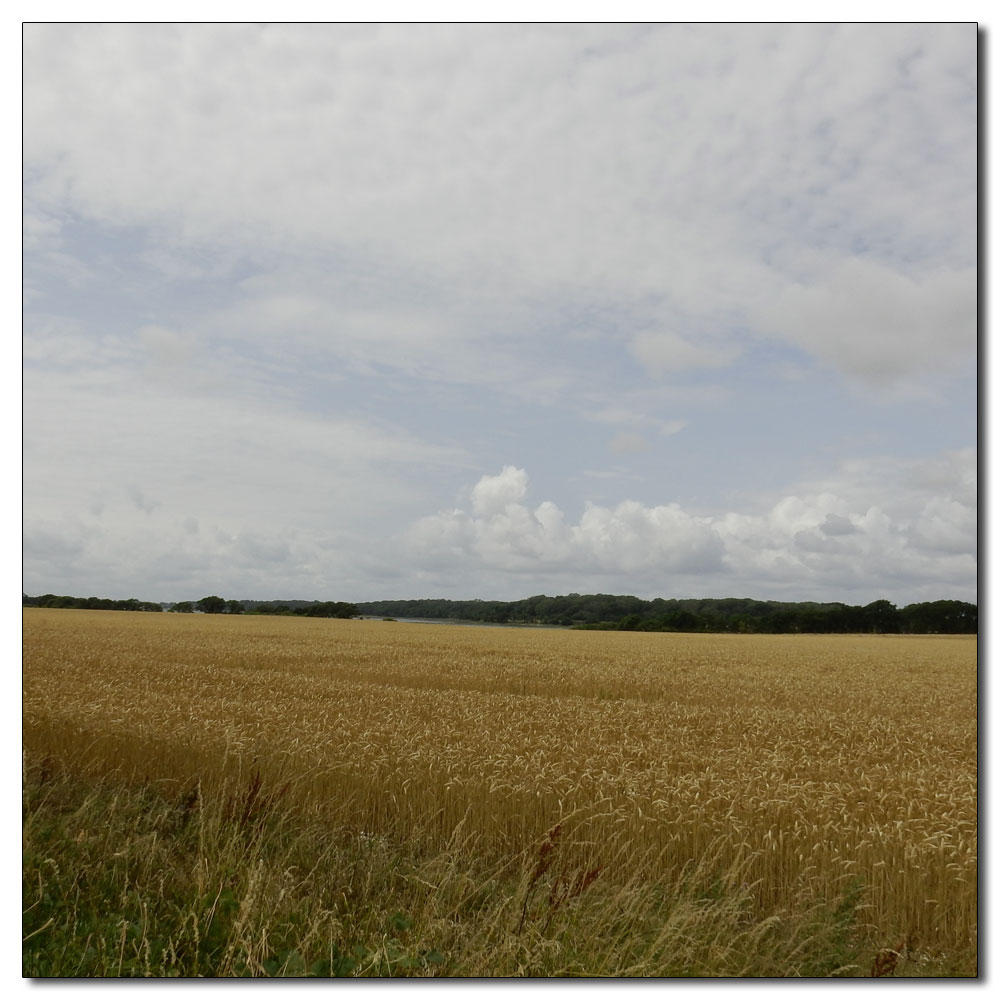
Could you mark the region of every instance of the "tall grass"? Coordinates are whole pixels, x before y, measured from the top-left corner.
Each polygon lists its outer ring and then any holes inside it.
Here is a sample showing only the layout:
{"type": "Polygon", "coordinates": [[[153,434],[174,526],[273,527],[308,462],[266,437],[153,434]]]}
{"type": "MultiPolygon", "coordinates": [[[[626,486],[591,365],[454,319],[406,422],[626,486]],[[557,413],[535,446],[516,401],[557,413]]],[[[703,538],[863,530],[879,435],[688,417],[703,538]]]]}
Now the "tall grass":
{"type": "Polygon", "coordinates": [[[721,844],[671,878],[656,877],[656,866],[637,859],[631,876],[612,883],[564,856],[551,830],[531,849],[490,866],[469,833],[458,828],[449,843],[430,850],[420,833],[399,842],[285,806],[281,789],[267,791],[254,774],[244,787],[227,781],[205,796],[198,787],[164,797],[162,788],[121,782],[114,774],[100,780],[75,778],[53,761],[30,760],[25,769],[24,975],[94,977],[137,976],[747,976],[855,974],[865,971],[870,950],[856,887],[846,886],[834,907],[820,899],[762,916],[746,873],[752,859],[727,860],[721,844]]]}
{"type": "Polygon", "coordinates": [[[466,630],[385,623],[138,615],[32,609],[25,613],[26,975],[303,975],[681,975],[976,974],[975,641],[949,638],[751,637],[466,630]]]}

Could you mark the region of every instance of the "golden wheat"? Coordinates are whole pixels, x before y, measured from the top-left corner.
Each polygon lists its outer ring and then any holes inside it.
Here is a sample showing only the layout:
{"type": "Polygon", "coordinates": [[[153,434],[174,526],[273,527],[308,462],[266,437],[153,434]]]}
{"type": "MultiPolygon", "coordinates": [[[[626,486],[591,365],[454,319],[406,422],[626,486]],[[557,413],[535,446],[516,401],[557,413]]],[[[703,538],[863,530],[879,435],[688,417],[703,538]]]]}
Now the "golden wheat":
{"type": "Polygon", "coordinates": [[[837,898],[846,884],[864,884],[866,920],[892,941],[903,935],[909,946],[974,954],[977,929],[977,821],[976,642],[974,637],[728,636],[467,628],[375,622],[27,609],[24,615],[24,742],[34,753],[60,755],[95,773],[117,770],[149,780],[220,779],[255,766],[274,781],[291,779],[302,808],[331,809],[371,837],[392,837],[416,830],[445,844],[460,826],[484,854],[501,858],[534,845],[561,822],[567,859],[612,885],[643,869],[652,878],[675,879],[711,854],[720,872],[736,872],[764,914],[800,898],[837,898]]]}

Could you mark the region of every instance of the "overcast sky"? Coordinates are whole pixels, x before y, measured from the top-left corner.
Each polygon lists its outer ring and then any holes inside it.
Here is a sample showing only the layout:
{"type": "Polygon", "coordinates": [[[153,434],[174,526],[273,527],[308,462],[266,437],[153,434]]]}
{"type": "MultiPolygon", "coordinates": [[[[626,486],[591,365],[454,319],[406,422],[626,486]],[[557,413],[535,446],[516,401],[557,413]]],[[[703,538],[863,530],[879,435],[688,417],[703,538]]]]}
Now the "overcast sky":
{"type": "Polygon", "coordinates": [[[843,601],[976,599],[976,113],[976,29],[973,24],[760,25],[28,25],[24,32],[24,591],[154,599],[512,598],[568,592],[843,601]]]}

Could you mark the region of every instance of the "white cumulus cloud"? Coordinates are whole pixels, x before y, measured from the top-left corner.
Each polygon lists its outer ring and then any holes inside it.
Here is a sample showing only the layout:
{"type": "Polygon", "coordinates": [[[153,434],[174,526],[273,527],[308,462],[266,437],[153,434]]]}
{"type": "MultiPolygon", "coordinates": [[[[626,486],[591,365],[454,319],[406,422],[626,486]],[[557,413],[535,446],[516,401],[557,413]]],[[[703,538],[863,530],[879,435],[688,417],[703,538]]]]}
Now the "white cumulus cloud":
{"type": "Polygon", "coordinates": [[[498,476],[484,476],[472,490],[472,503],[474,512],[478,515],[487,517],[504,514],[512,505],[516,505],[527,493],[527,476],[524,470],[506,465],[498,476]]]}
{"type": "Polygon", "coordinates": [[[533,508],[521,502],[527,493],[528,481],[526,471],[508,465],[498,476],[483,476],[472,490],[473,513],[457,510],[423,518],[410,529],[409,541],[421,558],[462,560],[470,558],[490,567],[513,570],[562,569],[569,572],[622,574],[647,571],[714,572],[721,568],[721,545],[717,535],[706,520],[689,515],[674,504],[650,507],[628,500],[611,507],[588,503],[577,523],[569,524],[562,509],[549,500],[533,508]]]}
{"type": "Polygon", "coordinates": [[[483,476],[472,491],[473,511],[457,509],[422,518],[407,531],[406,547],[421,564],[444,572],[457,579],[495,580],[496,591],[506,594],[505,573],[530,574],[555,581],[564,592],[581,592],[587,581],[646,596],[746,596],[867,602],[883,595],[904,602],[953,596],[974,600],[976,549],[975,452],[969,449],[926,460],[888,462],[869,460],[844,464],[829,480],[801,484],[756,512],[721,511],[697,515],[674,503],[648,505],[629,499],[611,506],[588,503],[575,524],[550,500],[533,507],[524,502],[529,483],[526,471],[509,465],[496,476],[483,476]],[[934,482],[942,466],[961,469],[944,496],[934,482]]]}

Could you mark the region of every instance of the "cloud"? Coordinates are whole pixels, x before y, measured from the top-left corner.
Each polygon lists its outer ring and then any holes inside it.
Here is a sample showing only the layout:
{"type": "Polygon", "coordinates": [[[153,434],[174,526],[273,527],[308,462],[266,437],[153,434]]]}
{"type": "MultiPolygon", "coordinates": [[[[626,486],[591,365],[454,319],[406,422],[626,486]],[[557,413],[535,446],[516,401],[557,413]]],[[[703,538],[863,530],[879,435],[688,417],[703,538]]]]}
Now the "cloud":
{"type": "Polygon", "coordinates": [[[407,532],[406,546],[420,564],[456,579],[494,579],[500,592],[511,592],[503,574],[532,574],[557,582],[564,592],[580,591],[582,579],[650,596],[748,595],[793,600],[871,600],[884,595],[904,602],[953,596],[973,600],[976,551],[976,495],[953,483],[952,496],[942,497],[932,488],[914,486],[936,463],[955,462],[974,479],[975,455],[970,449],[925,461],[847,463],[834,480],[802,484],[756,513],[694,514],[673,503],[650,506],[629,499],[610,507],[588,502],[576,524],[569,523],[563,511],[549,500],[533,508],[522,502],[529,491],[526,471],[508,466],[497,476],[484,476],[473,489],[474,505],[471,514],[459,509],[419,519],[407,532]]]}
{"type": "Polygon", "coordinates": [[[610,444],[611,451],[617,453],[632,453],[644,451],[648,448],[648,444],[644,437],[640,434],[635,432],[622,432],[617,434],[610,444]]]}
{"type": "Polygon", "coordinates": [[[138,487],[131,485],[128,490],[129,496],[137,509],[149,515],[161,505],[160,501],[148,499],[138,487]]]}
{"type": "Polygon", "coordinates": [[[194,359],[195,349],[192,337],[157,325],[146,325],[138,330],[138,338],[149,353],[150,362],[153,367],[160,370],[165,369],[188,368],[194,359]]]}
{"type": "Polygon", "coordinates": [[[973,356],[975,350],[977,317],[975,270],[937,272],[919,279],[875,261],[853,258],[841,262],[835,272],[814,284],[794,284],[784,288],[772,307],[761,311],[765,327],[835,368],[872,386],[891,385],[911,376],[955,367],[973,356]]]}
{"type": "MultiPolygon", "coordinates": [[[[270,291],[228,304],[305,349],[349,344],[355,359],[461,380],[500,369],[517,388],[538,357],[518,365],[519,350],[542,329],[550,333],[568,301],[616,322],[602,337],[635,357],[653,377],[731,366],[753,349],[758,336],[779,336],[847,375],[871,382],[935,370],[944,340],[968,342],[974,299],[967,279],[976,257],[975,25],[379,25],[333,26],[32,24],[25,27],[25,201],[33,232],[48,247],[60,242],[59,220],[69,215],[108,228],[137,227],[146,237],[138,255],[169,278],[228,263],[272,279],[270,291]],[[337,287],[307,292],[291,278],[302,261],[321,262],[337,287]],[[362,301],[345,300],[344,287],[363,291],[362,301]]],[[[571,362],[566,380],[586,378],[571,362]]]]}
{"type": "Polygon", "coordinates": [[[741,354],[740,347],[730,344],[698,342],[665,332],[643,332],[633,337],[629,349],[643,365],[654,375],[703,368],[718,368],[730,365],[741,354]]]}
{"type": "Polygon", "coordinates": [[[25,587],[46,590],[75,585],[91,593],[140,594],[150,599],[179,599],[175,587],[204,586],[212,593],[227,587],[248,597],[251,589],[264,596],[280,585],[287,593],[344,593],[348,568],[380,551],[380,538],[404,524],[412,504],[431,501],[433,483],[465,466],[461,450],[423,443],[401,427],[354,418],[296,411],[280,398],[255,398],[252,385],[245,397],[197,389],[179,394],[173,384],[132,378],[132,368],[106,365],[81,372],[25,369],[25,451],[32,456],[24,474],[25,587]]]}
{"type": "Polygon", "coordinates": [[[497,476],[483,476],[473,489],[473,513],[457,510],[424,518],[415,523],[407,536],[412,549],[420,558],[443,564],[470,559],[490,567],[516,571],[561,570],[567,573],[607,572],[616,575],[652,569],[713,572],[720,568],[721,545],[708,524],[683,512],[676,504],[650,508],[628,500],[611,508],[589,503],[576,524],[568,524],[563,511],[549,500],[532,509],[520,502],[527,493],[527,472],[508,465],[497,476]]]}
{"type": "Polygon", "coordinates": [[[735,571],[773,593],[815,588],[816,594],[851,593],[897,595],[899,600],[938,599],[946,592],[975,600],[976,532],[975,450],[965,449],[942,456],[908,461],[880,459],[844,463],[831,478],[802,485],[761,514],[727,513],[716,522],[726,541],[727,559],[735,571]],[[944,462],[961,468],[962,474],[947,483],[947,498],[919,483],[934,467],[944,462]]]}
{"type": "Polygon", "coordinates": [[[471,495],[474,514],[487,517],[504,514],[510,506],[514,506],[523,498],[527,490],[527,476],[525,472],[512,466],[505,466],[499,475],[493,477],[485,476],[474,487],[471,495]]]}
{"type": "Polygon", "coordinates": [[[834,537],[855,534],[858,530],[854,523],[847,517],[833,513],[828,513],[823,524],[818,527],[824,534],[834,537]]]}
{"type": "MultiPolygon", "coordinates": [[[[618,392],[612,400],[595,410],[584,410],[581,415],[587,420],[625,428],[616,439],[622,446],[620,450],[641,450],[645,445],[640,430],[668,437],[675,435],[688,426],[688,421],[680,418],[665,419],[651,412],[650,401],[618,392]],[[630,444],[638,444],[639,448],[630,448],[630,444]]],[[[691,394],[676,394],[687,403],[691,401],[691,394]]],[[[657,400],[651,406],[655,406],[661,401],[657,400]]],[[[676,405],[678,400],[673,398],[672,402],[676,405]]]]}
{"type": "Polygon", "coordinates": [[[974,439],[977,77],[975,24],[30,24],[24,27],[24,403],[26,586],[63,579],[176,598],[175,587],[352,591],[354,598],[385,596],[382,586],[449,589],[602,588],[715,592],[718,587],[829,595],[873,586],[974,588],[975,470],[961,453],[928,453],[974,439]],[[850,464],[851,448],[878,445],[886,459],[850,464]],[[456,511],[420,517],[448,505],[462,480],[471,485],[456,511]],[[833,472],[798,483],[799,470],[824,460],[833,472]],[[764,498],[745,486],[770,480],[788,487],[764,498]],[[548,500],[531,501],[526,468],[548,500]]]}

